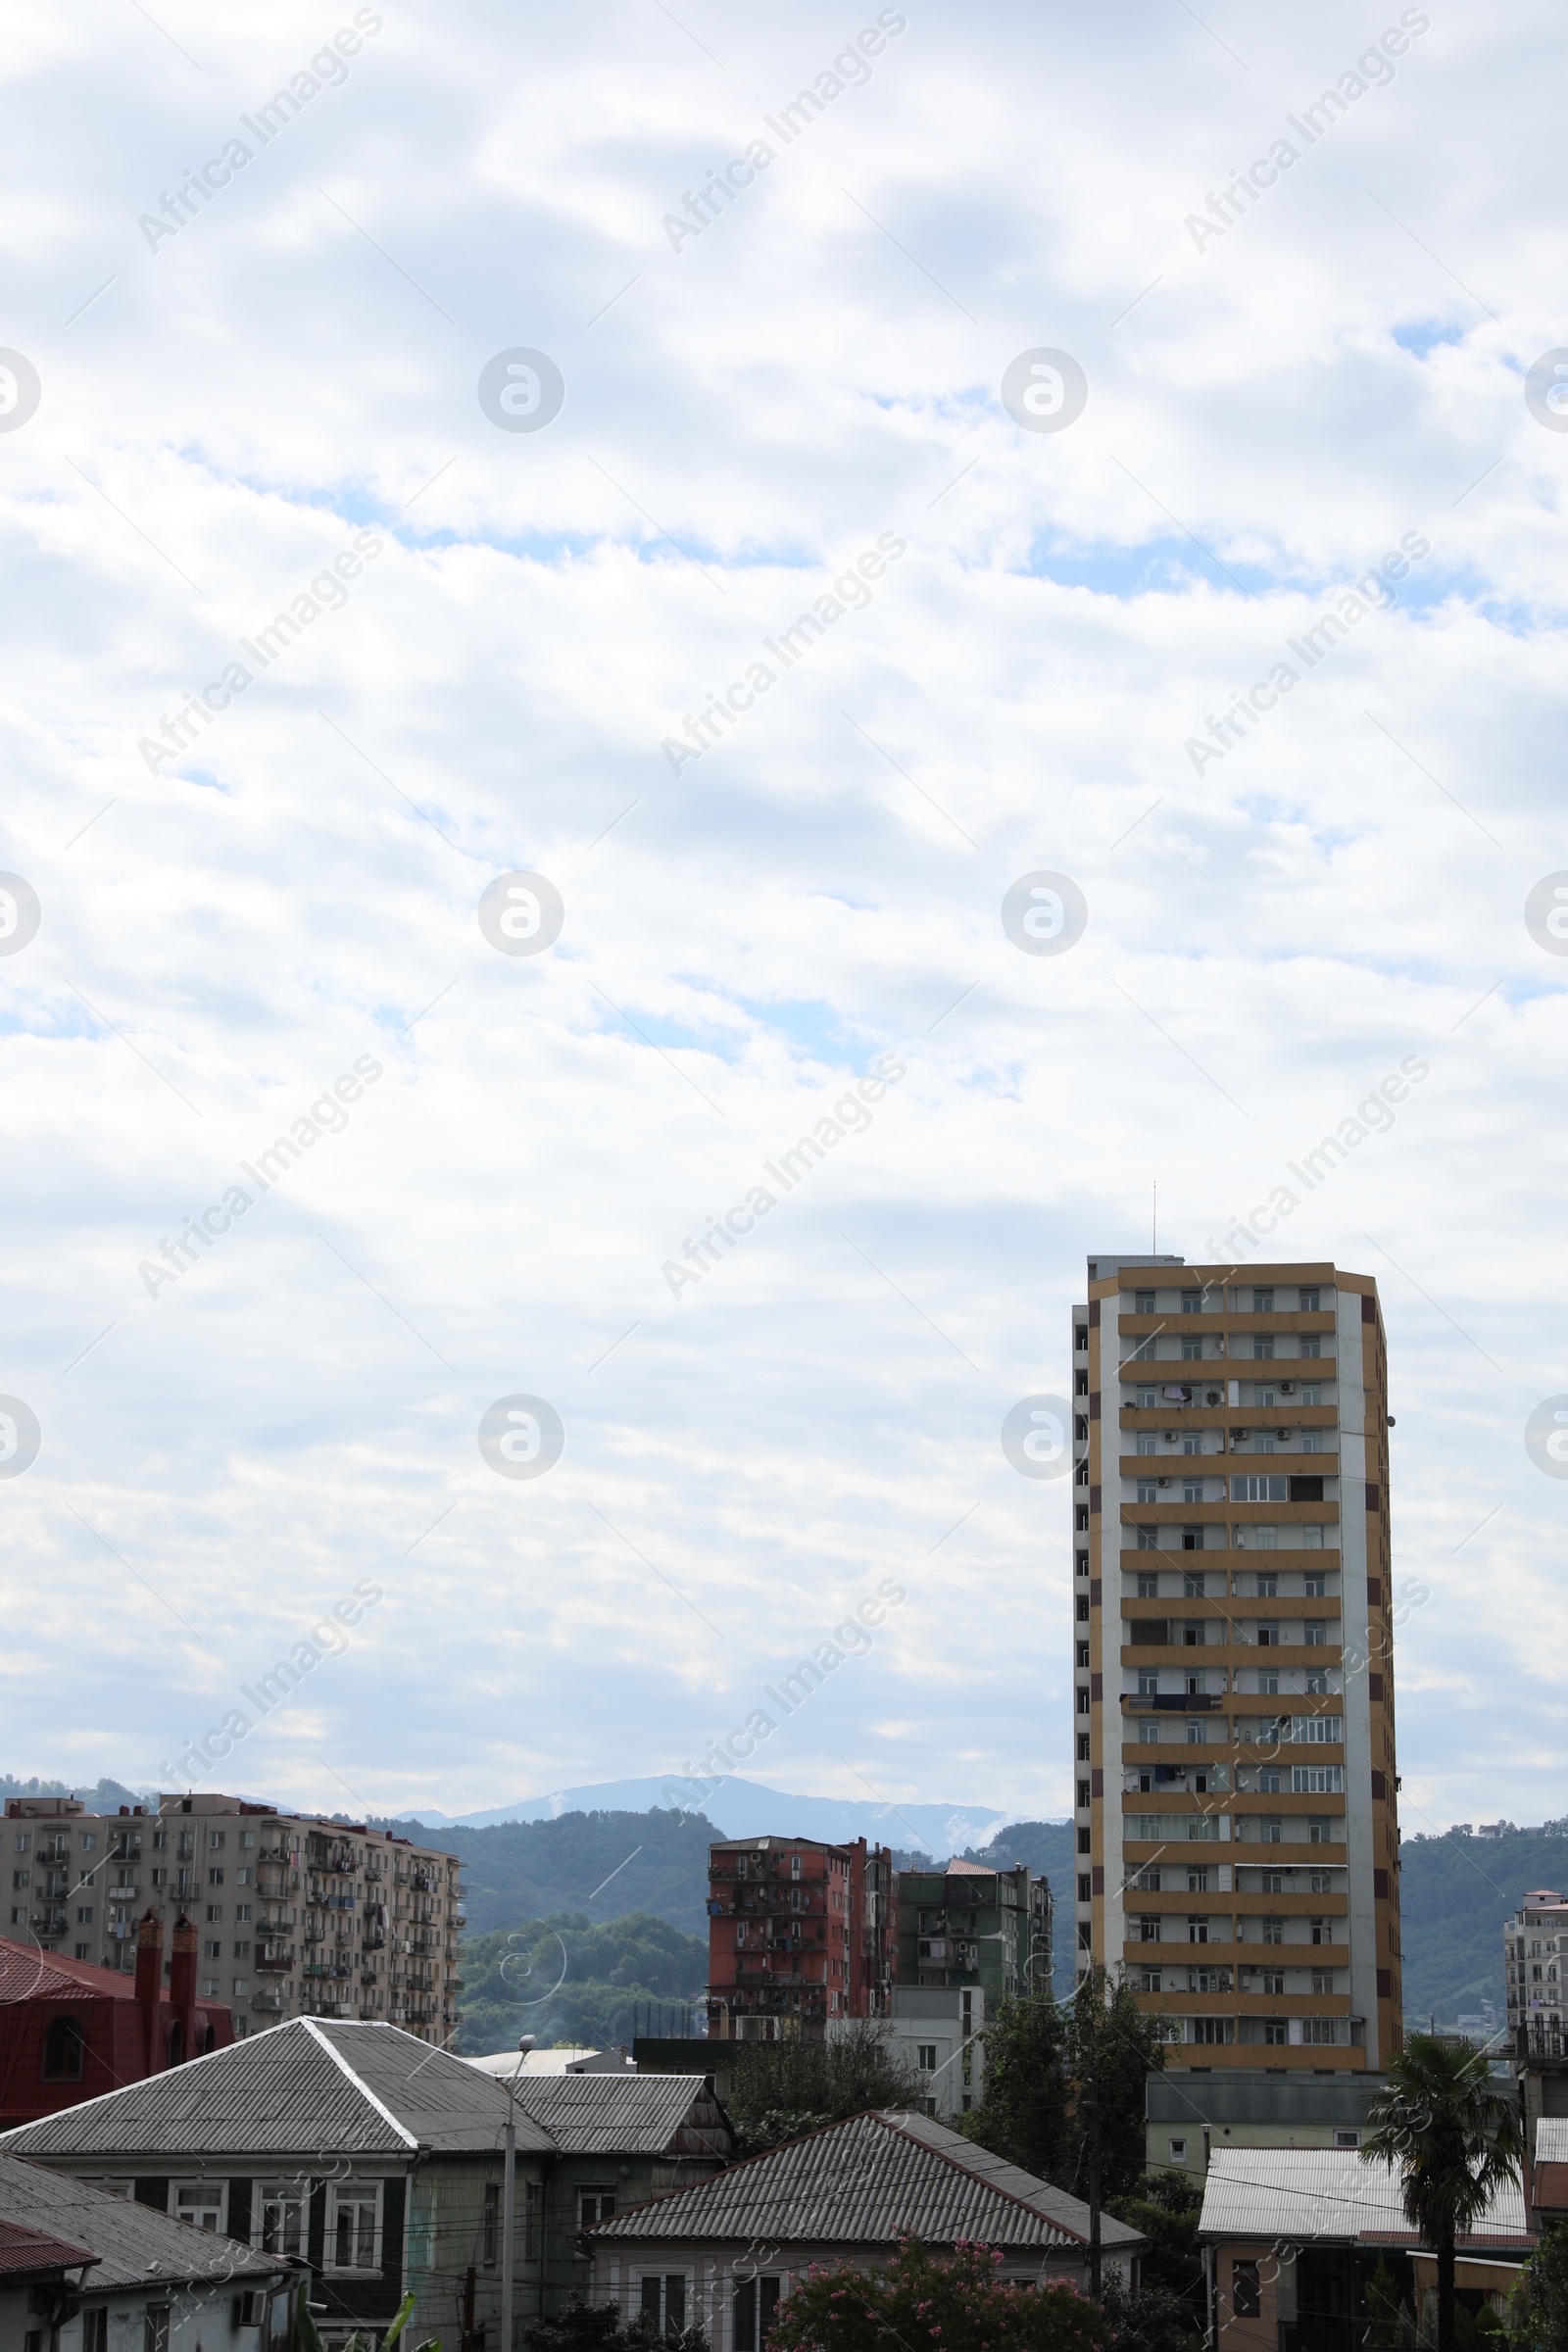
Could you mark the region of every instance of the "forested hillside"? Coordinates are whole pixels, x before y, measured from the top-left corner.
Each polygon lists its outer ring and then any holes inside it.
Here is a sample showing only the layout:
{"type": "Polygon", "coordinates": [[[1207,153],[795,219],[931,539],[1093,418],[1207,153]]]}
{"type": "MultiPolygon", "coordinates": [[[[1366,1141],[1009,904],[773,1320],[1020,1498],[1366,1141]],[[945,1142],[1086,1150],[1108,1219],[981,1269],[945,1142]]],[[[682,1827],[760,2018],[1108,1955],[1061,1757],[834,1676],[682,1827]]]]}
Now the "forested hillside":
{"type": "Polygon", "coordinates": [[[1506,2019],[1500,1929],[1526,1890],[1548,1888],[1568,1891],[1568,1836],[1542,1830],[1512,1830],[1495,1838],[1482,1838],[1452,1829],[1442,1837],[1408,1836],[1401,1844],[1400,1893],[1405,2015],[1410,2024],[1452,2026],[1460,2014],[1483,2015],[1489,2001],[1500,2027],[1506,2019]]]}

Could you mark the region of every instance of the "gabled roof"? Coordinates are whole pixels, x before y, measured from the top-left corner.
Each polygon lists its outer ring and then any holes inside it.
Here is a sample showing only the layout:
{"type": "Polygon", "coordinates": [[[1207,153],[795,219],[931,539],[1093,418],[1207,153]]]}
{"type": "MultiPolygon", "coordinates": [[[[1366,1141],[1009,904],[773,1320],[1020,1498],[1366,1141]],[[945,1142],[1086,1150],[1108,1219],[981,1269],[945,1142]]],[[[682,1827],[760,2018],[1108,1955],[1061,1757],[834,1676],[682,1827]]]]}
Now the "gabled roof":
{"type": "MultiPolygon", "coordinates": [[[[1364,2161],[1355,2150],[1262,2147],[1215,2149],[1210,2158],[1200,2229],[1203,2236],[1419,2245],[1421,2239],[1404,2215],[1398,2177],[1387,2163],[1364,2161]]],[[[1478,2229],[1458,2241],[1461,2248],[1529,2245],[1521,2186],[1517,2182],[1494,2195],[1478,2229]]]]}
{"type": "MultiPolygon", "coordinates": [[[[391,2025],[296,2019],[191,2062],[0,2134],[0,2150],[55,2163],[133,2157],[182,2161],[207,2157],[363,2156],[489,2150],[503,2145],[508,2095],[495,2080],[391,2025]]],[[[547,2151],[554,2143],[518,2105],[517,2147],[547,2151]]]]}
{"type": "Polygon", "coordinates": [[[0,2217],[68,2243],[70,2264],[92,2260],[84,2289],[90,2295],[129,2288],[197,2281],[261,2283],[286,2275],[290,2266],[276,2257],[257,2254],[230,2238],[210,2232],[123,2197],[0,2153],[0,2217]]]}
{"type": "Polygon", "coordinates": [[[97,2259],[86,2247],[74,2245],[54,2235],[0,2217],[0,2277],[14,2280],[90,2265],[97,2259]]]}
{"type": "MultiPolygon", "coordinates": [[[[849,2119],[728,2169],[709,2180],[626,2210],[587,2231],[589,2239],[766,2241],[783,2246],[805,2244],[888,2245],[910,2231],[932,2246],[969,2239],[1004,2248],[1078,2254],[1087,2243],[1089,2219],[1086,2205],[998,2158],[926,2116],[880,2110],[849,2119]]],[[[1145,2242],[1138,2232],[1106,2217],[1102,2239],[1106,2249],[1129,2249],[1145,2242]]]]}
{"type": "Polygon", "coordinates": [[[563,2151],[570,2153],[731,2157],[736,2142],[725,2116],[702,2076],[625,2074],[521,2078],[517,2100],[563,2151]]]}

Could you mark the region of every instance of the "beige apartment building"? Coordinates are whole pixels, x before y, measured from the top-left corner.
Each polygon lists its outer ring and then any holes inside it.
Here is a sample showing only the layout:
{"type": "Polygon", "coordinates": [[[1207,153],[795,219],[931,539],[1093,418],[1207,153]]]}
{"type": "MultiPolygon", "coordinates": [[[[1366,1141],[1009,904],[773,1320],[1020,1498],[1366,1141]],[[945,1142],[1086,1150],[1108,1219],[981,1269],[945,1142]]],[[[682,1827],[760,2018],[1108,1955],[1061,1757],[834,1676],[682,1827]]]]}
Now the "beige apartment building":
{"type": "Polygon", "coordinates": [[[1122,1968],[1147,2008],[1166,2016],[1177,2037],[1166,2063],[1177,2069],[1377,2073],[1402,2044],[1385,1338],[1374,1280],[1320,1263],[1188,1266],[1178,1257],[1108,1255],[1089,1259],[1086,1300],[1072,1311],[1076,1964],[1122,1968]]]}
{"type": "Polygon", "coordinates": [[[293,1815],[218,1793],[161,1795],[156,1814],[136,1807],[114,1816],[88,1815],[76,1798],[8,1799],[4,1832],[10,1877],[9,1936],[71,1957],[133,1973],[137,1924],[150,1906],[162,1920],[167,1976],[174,1920],[183,1912],[199,1932],[199,1993],[231,2005],[236,2038],[294,2016],[386,2021],[438,2044],[449,2040],[457,2019],[457,1936],[464,1921],[458,1858],[363,1826],[293,1815]]]}

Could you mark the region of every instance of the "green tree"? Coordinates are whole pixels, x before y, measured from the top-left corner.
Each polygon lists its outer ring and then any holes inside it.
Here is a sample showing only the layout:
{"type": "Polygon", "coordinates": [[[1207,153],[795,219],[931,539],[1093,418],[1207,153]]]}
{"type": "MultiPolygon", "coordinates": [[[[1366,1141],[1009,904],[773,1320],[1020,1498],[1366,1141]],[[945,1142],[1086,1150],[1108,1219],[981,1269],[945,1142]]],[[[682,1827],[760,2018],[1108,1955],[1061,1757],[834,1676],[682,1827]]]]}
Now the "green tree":
{"type": "Polygon", "coordinates": [[[1147,2162],[1147,2081],[1150,2073],[1164,2070],[1164,2049],[1172,2031],[1166,2020],[1142,2010],[1127,1980],[1096,1965],[1082,1977],[1069,2012],[1065,2059],[1072,2097],[1071,2179],[1059,2178],[1059,2183],[1084,2196],[1088,2190],[1093,2091],[1098,2102],[1101,2196],[1109,2207],[1136,2193],[1144,2180],[1147,2162]]]}
{"type": "Polygon", "coordinates": [[[856,2021],[843,2033],[821,2042],[787,2039],[733,2044],[736,2063],[726,2106],[745,2154],[752,2154],[858,2113],[885,2108],[925,2110],[924,2079],[910,2069],[884,2026],[876,2021],[856,2021]]]}
{"type": "Polygon", "coordinates": [[[1202,2206],[1202,2185],[1181,2170],[1165,2169],[1149,2176],[1134,2194],[1116,2199],[1112,2208],[1117,2219],[1140,2231],[1149,2240],[1140,2265],[1143,2287],[1179,2301],[1183,2312],[1170,2316],[1170,2324],[1190,2337],[1205,2333],[1207,2319],[1205,2275],[1198,2228],[1202,2206]]]}
{"type": "Polygon", "coordinates": [[[1203,2330],[1195,2328],[1191,2309],[1183,2296],[1145,2278],[1136,2292],[1125,2284],[1119,2273],[1112,2271],[1104,2278],[1102,2302],[1115,2352],[1202,2352],[1203,2330]]]}
{"type": "Polygon", "coordinates": [[[667,2334],[654,2321],[639,2314],[626,2324],[614,2301],[595,2306],[578,2297],[551,2317],[535,2321],[522,2331],[526,2352],[710,2352],[704,2329],[696,2326],[667,2334]]]}
{"type": "Polygon", "coordinates": [[[1046,1987],[1033,1986],[1020,1995],[1004,1997],[983,2031],[984,2064],[981,2098],[962,2120],[962,2131],[976,2143],[1038,2178],[1058,2181],[1069,2159],[1068,2087],[1065,2062],[1067,2017],[1046,1987]]]}
{"type": "Polygon", "coordinates": [[[1497,2190],[1519,2177],[1524,2137],[1517,2098],[1492,2089],[1487,2058],[1467,2041],[1452,2043],[1416,2033],[1387,2065],[1385,2088],[1371,2101],[1360,2153],[1364,2162],[1388,2162],[1400,2176],[1405,2216],[1437,2257],[1438,2352],[1455,2352],[1455,2239],[1473,2228],[1497,2190]]]}
{"type": "Polygon", "coordinates": [[[1517,2352],[1568,2352],[1568,2222],[1547,2223],[1541,2240],[1527,2262],[1509,2299],[1509,2333],[1517,2352]]]}
{"type": "Polygon", "coordinates": [[[951,2256],[937,2257],[916,2240],[906,2239],[889,2265],[867,2273],[846,2264],[817,2269],[779,2305],[768,2352],[1104,2352],[1108,2331],[1101,2310],[1069,2282],[1057,2280],[1024,2287],[1001,2279],[1001,2255],[978,2246],[959,2244],[951,2256]]]}

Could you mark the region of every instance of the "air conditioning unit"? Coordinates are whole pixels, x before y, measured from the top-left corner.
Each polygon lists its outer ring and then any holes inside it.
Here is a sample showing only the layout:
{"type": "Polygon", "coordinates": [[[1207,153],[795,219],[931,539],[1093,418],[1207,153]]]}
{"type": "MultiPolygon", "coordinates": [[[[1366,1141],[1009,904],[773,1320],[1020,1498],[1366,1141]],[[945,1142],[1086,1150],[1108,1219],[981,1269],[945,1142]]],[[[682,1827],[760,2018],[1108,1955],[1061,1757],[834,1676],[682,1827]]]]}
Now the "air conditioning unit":
{"type": "Polygon", "coordinates": [[[1210,1405],[1219,1405],[1223,1400],[1221,1393],[1217,1390],[1210,1390],[1205,1393],[1205,1402],[1210,1405]]]}
{"type": "Polygon", "coordinates": [[[1280,1395],[1285,1396],[1294,1395],[1297,1383],[1289,1381],[1280,1382],[1280,1395]]]}
{"type": "Polygon", "coordinates": [[[1171,1483],[1170,1477],[1160,1477],[1157,1481],[1157,1485],[1161,1488],[1167,1488],[1171,1483]]]}

